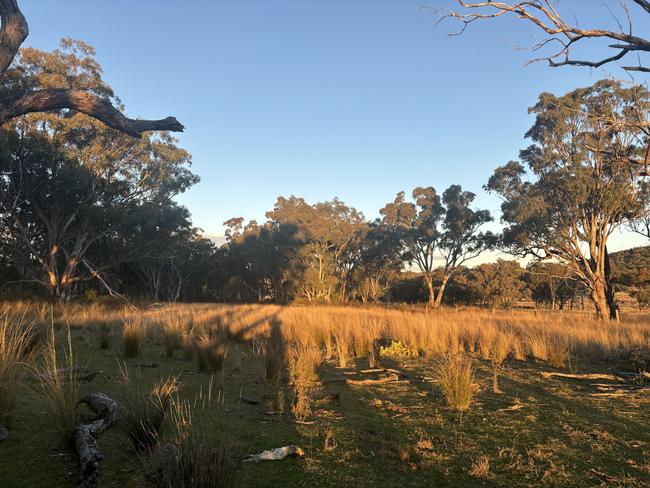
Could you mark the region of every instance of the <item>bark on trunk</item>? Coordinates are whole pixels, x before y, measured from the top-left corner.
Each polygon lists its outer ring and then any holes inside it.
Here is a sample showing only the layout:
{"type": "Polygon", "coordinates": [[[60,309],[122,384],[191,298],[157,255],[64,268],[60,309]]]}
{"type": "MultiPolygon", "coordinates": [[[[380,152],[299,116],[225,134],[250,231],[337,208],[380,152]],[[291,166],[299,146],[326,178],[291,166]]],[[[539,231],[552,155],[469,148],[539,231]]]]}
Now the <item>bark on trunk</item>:
{"type": "Polygon", "coordinates": [[[606,289],[606,299],[608,307],[610,320],[619,321],[619,307],[615,295],[615,290],[613,284],[613,280],[611,266],[607,247],[605,247],[604,266],[606,289]]]}
{"type": "Polygon", "coordinates": [[[437,309],[441,307],[443,295],[446,288],[447,282],[448,284],[449,277],[447,276],[448,277],[444,277],[440,286],[438,289],[435,301],[435,303],[434,307],[437,309]]]}
{"type": "Polygon", "coordinates": [[[605,284],[601,281],[597,281],[593,286],[592,295],[592,299],[594,303],[598,320],[605,320],[609,315],[610,310],[607,301],[605,284]]]}
{"type": "Polygon", "coordinates": [[[428,291],[428,306],[431,308],[435,308],[435,295],[432,282],[433,280],[433,276],[425,273],[424,278],[428,291]]]}

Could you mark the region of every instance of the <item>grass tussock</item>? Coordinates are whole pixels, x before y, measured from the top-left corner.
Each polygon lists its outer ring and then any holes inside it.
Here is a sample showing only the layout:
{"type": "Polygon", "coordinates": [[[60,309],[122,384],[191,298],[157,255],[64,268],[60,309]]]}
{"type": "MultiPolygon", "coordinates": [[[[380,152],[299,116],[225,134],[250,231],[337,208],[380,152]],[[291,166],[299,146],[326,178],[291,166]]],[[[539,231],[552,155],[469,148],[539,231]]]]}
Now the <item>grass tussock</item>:
{"type": "Polygon", "coordinates": [[[129,439],[135,451],[139,453],[149,453],[158,445],[162,428],[170,405],[180,386],[177,377],[173,376],[159,381],[151,389],[135,388],[135,393],[126,402],[124,413],[121,424],[129,439]]]}
{"type": "Polygon", "coordinates": [[[196,341],[196,348],[199,371],[214,373],[222,372],[228,348],[224,341],[214,337],[204,336],[196,341]]]}
{"type": "Polygon", "coordinates": [[[224,438],[216,440],[210,437],[195,425],[192,406],[189,402],[175,401],[171,404],[170,415],[173,433],[171,440],[156,451],[152,457],[146,461],[150,481],[153,486],[160,488],[230,488],[239,485],[239,472],[240,462],[234,453],[234,446],[224,438]]]}
{"type": "Polygon", "coordinates": [[[468,410],[472,403],[476,390],[476,386],[474,382],[475,369],[472,360],[462,353],[455,355],[446,355],[437,362],[436,378],[443,396],[448,407],[453,410],[459,412],[464,412],[468,410]]]}
{"type": "Polygon", "coordinates": [[[146,329],[143,321],[140,316],[135,315],[124,322],[122,332],[122,339],[124,356],[126,359],[139,357],[146,334],[146,329]]]}
{"type": "Polygon", "coordinates": [[[48,411],[48,416],[57,430],[61,441],[63,445],[68,445],[72,442],[77,424],[77,414],[76,407],[79,397],[78,374],[79,370],[74,358],[70,328],[67,329],[67,340],[62,352],[58,351],[55,332],[52,327],[48,347],[43,351],[41,363],[36,368],[37,390],[44,402],[48,411]]]}
{"type": "Polygon", "coordinates": [[[14,413],[17,397],[27,371],[26,366],[30,360],[33,352],[32,343],[35,332],[31,326],[19,320],[13,322],[7,315],[0,319],[0,425],[8,425],[14,413]]]}

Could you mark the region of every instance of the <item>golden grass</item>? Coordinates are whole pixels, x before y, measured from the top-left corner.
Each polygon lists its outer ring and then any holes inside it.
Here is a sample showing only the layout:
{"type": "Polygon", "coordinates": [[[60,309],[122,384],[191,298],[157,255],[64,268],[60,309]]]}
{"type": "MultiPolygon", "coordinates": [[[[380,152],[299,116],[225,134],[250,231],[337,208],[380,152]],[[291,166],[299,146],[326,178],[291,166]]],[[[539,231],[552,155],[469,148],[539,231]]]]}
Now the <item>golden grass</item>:
{"type": "Polygon", "coordinates": [[[476,386],[474,382],[474,376],[475,370],[472,360],[464,354],[447,354],[437,361],[437,380],[442,393],[448,407],[453,410],[459,412],[464,412],[468,410],[471,405],[474,396],[476,392],[476,386]]]}
{"type": "Polygon", "coordinates": [[[51,421],[58,429],[61,442],[64,446],[72,443],[77,421],[76,405],[79,398],[78,373],[78,368],[74,358],[70,328],[67,329],[67,341],[64,347],[62,356],[57,350],[56,337],[52,327],[48,346],[44,349],[41,362],[35,367],[36,377],[38,382],[37,389],[47,406],[51,421]]]}
{"type": "MultiPolygon", "coordinates": [[[[212,337],[228,338],[230,342],[255,341],[265,358],[266,378],[270,383],[277,380],[286,361],[286,344],[318,347],[324,359],[335,359],[340,367],[346,367],[356,359],[372,357],[377,354],[375,344],[388,344],[396,340],[415,355],[431,357],[464,351],[491,361],[497,346],[499,355],[520,360],[547,361],[561,367],[573,356],[586,359],[599,360],[629,352],[650,350],[650,315],[628,314],[620,324],[596,321],[589,312],[568,312],[488,311],[473,309],[458,310],[446,309],[427,314],[421,309],[400,310],[375,307],[283,307],[272,305],[228,305],[194,304],[189,305],[168,305],[148,310],[137,310],[126,308],[107,310],[97,306],[73,306],[55,311],[57,323],[69,323],[71,327],[82,327],[104,322],[117,324],[122,322],[125,354],[137,354],[147,328],[156,329],[168,343],[168,352],[183,347],[186,358],[192,354],[190,345],[193,338],[212,337]]],[[[36,318],[43,312],[22,302],[14,305],[12,310],[36,318]]],[[[2,305],[0,311],[9,309],[8,305],[2,305]]]]}
{"type": "Polygon", "coordinates": [[[18,391],[22,384],[26,371],[26,364],[32,353],[32,342],[35,334],[32,326],[26,323],[21,319],[13,319],[6,315],[4,317],[0,316],[0,425],[6,425],[13,415],[18,391]]]}
{"type": "Polygon", "coordinates": [[[145,338],[146,332],[145,326],[141,317],[136,315],[127,318],[123,324],[122,335],[123,350],[125,358],[134,358],[140,355],[142,344],[145,338]]]}

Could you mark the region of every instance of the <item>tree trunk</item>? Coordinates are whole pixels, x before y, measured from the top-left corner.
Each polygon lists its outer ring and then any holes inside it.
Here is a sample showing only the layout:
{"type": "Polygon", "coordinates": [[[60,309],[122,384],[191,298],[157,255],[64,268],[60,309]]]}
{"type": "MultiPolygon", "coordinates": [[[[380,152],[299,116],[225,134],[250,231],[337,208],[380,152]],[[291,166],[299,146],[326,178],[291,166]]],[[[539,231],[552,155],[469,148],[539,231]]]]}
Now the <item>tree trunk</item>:
{"type": "Polygon", "coordinates": [[[606,293],[606,288],[604,280],[597,280],[592,286],[592,298],[596,310],[597,320],[605,320],[605,318],[609,316],[610,310],[608,304],[606,293]]]}
{"type": "Polygon", "coordinates": [[[434,308],[438,309],[439,308],[441,307],[442,300],[445,289],[449,279],[449,276],[444,276],[441,284],[438,290],[436,295],[434,308]]]}
{"type": "Polygon", "coordinates": [[[613,280],[611,266],[607,247],[605,247],[604,266],[606,289],[606,298],[609,311],[609,316],[610,320],[618,321],[620,320],[618,303],[616,302],[615,291],[613,284],[613,280]]]}
{"type": "Polygon", "coordinates": [[[433,281],[433,277],[430,273],[426,273],[424,274],[424,278],[428,291],[428,306],[431,308],[435,308],[435,295],[432,282],[433,281]]]}

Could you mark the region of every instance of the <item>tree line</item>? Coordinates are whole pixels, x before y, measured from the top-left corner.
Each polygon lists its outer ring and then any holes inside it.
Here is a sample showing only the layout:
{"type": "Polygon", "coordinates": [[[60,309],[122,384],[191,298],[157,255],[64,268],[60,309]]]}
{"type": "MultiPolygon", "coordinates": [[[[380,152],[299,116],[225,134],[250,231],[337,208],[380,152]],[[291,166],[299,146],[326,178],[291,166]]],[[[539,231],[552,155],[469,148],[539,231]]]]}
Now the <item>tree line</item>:
{"type": "MultiPolygon", "coordinates": [[[[199,180],[191,170],[191,157],[168,132],[147,132],[138,138],[105,124],[89,114],[67,108],[27,114],[3,124],[0,142],[0,291],[42,293],[59,300],[107,294],[123,299],[170,300],[218,300],[322,303],[393,300],[406,273],[418,271],[429,308],[460,300],[444,298],[469,276],[474,288],[465,292],[466,301],[479,304],[509,303],[510,298],[485,298],[499,293],[484,291],[490,288],[514,288],[505,276],[516,275],[515,264],[496,263],[468,271],[464,265],[487,250],[497,250],[541,264],[555,279],[552,303],[575,287],[591,299],[600,318],[617,317],[616,284],[607,249],[608,237],[623,227],[647,236],[649,189],[646,171],[639,170],[641,160],[647,160],[649,92],[642,86],[604,80],[564,95],[542,94],[530,110],[536,120],[526,135],[529,142],[516,159],[497,168],[483,189],[500,197],[503,232],[496,234],[484,229],[495,218],[486,210],[474,208],[475,193],[453,184],[440,193],[433,185],[399,193],[379,211],[380,217],[372,221],[338,199],[311,204],[298,197],[280,197],[261,223],[234,218],[225,223],[227,243],[219,249],[192,225],[189,211],[177,203],[174,198],[199,180]]],[[[8,104],[25,93],[52,88],[83,91],[121,108],[121,103],[103,77],[92,48],[81,41],[63,40],[60,48],[49,53],[25,47],[1,78],[0,103],[8,104]]]]}

